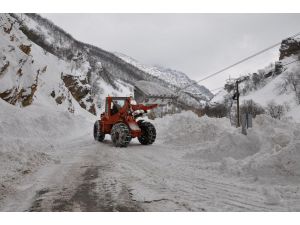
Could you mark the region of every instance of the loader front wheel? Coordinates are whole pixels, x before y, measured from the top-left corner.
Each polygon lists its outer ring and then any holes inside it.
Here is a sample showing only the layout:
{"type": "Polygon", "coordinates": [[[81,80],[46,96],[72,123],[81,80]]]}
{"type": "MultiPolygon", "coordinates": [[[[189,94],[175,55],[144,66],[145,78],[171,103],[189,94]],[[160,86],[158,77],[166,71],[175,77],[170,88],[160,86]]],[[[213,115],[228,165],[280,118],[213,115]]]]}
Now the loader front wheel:
{"type": "Polygon", "coordinates": [[[100,127],[100,122],[98,119],[94,124],[93,132],[94,138],[96,141],[103,142],[105,137],[105,134],[102,133],[100,127]]]}
{"type": "Polygon", "coordinates": [[[138,120],[138,124],[142,132],[141,136],[137,138],[142,145],[148,145],[153,144],[156,138],[156,130],[153,124],[149,122],[139,121],[138,120]]]}
{"type": "Polygon", "coordinates": [[[129,143],[131,140],[131,136],[130,131],[127,125],[123,123],[118,123],[114,125],[113,126],[111,132],[111,138],[113,143],[115,147],[127,147],[129,143]]]}

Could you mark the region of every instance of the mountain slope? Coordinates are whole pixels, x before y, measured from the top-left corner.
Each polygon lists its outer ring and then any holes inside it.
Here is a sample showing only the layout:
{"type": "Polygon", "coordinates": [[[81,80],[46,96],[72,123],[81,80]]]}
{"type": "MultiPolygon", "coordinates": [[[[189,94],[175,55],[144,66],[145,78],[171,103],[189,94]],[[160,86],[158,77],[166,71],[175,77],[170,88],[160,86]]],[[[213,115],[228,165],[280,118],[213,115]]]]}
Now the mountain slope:
{"type": "MultiPolygon", "coordinates": [[[[97,47],[77,41],[69,34],[49,21],[36,14],[1,14],[0,19],[1,33],[0,37],[1,45],[0,78],[1,85],[0,94],[1,98],[12,104],[26,106],[42,99],[64,107],[73,113],[76,104],[94,114],[103,108],[104,97],[108,95],[119,96],[126,96],[133,93],[133,87],[136,81],[143,80],[155,82],[173,91],[178,89],[178,84],[177,86],[170,82],[172,79],[167,80],[148,73],[140,69],[134,65],[125,61],[119,57],[111,53],[97,47]]],[[[200,108],[207,99],[199,97],[200,89],[197,93],[181,93],[178,100],[179,107],[200,108]]],[[[203,89],[209,96],[209,91],[203,89]]]]}
{"type": "MultiPolygon", "coordinates": [[[[256,73],[251,74],[243,77],[244,81],[238,86],[241,94],[241,103],[248,100],[252,100],[256,103],[265,108],[271,103],[285,106],[286,116],[290,116],[300,122],[300,78],[300,38],[289,39],[283,40],[279,52],[280,50],[279,60],[265,68],[260,70],[256,73]]],[[[220,91],[211,99],[210,104],[212,105],[225,102],[226,101],[231,101],[234,91],[235,82],[226,82],[224,89],[220,91]]]]}
{"type": "Polygon", "coordinates": [[[196,96],[202,99],[207,101],[211,99],[213,96],[211,92],[206,88],[203,86],[196,83],[192,80],[185,74],[182,72],[170,69],[171,68],[165,68],[161,66],[150,66],[143,64],[132,58],[121,53],[115,53],[118,57],[122,58],[125,61],[135,66],[145,72],[152,75],[153,76],[161,79],[177,87],[182,88],[187,87],[187,88],[183,91],[186,92],[196,96]],[[189,85],[192,85],[188,87],[187,86],[189,85]]]}
{"type": "Polygon", "coordinates": [[[0,57],[0,97],[11,104],[23,106],[24,107],[33,104],[54,105],[63,110],[76,111],[76,108],[81,107],[96,115],[97,108],[102,108],[103,97],[108,94],[121,95],[129,95],[131,85],[125,83],[117,78],[112,80],[105,69],[99,61],[91,63],[81,51],[75,47],[70,38],[65,37],[63,33],[46,31],[44,26],[39,25],[32,19],[25,15],[16,16],[18,15],[1,14],[0,20],[1,24],[0,37],[1,46],[0,57]],[[69,59],[64,57],[64,53],[70,54],[69,59]],[[56,37],[62,38],[60,42],[56,42],[56,37]],[[45,35],[49,33],[55,36],[45,35]],[[60,44],[64,47],[59,48],[60,44]]]}

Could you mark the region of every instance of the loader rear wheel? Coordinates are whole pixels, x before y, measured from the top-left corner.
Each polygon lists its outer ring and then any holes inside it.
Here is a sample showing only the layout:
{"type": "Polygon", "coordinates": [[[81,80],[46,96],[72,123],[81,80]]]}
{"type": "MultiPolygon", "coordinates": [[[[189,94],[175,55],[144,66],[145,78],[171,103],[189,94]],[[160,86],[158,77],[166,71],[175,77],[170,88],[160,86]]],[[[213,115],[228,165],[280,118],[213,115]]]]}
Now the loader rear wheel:
{"type": "Polygon", "coordinates": [[[111,132],[111,138],[113,143],[115,147],[127,147],[132,138],[130,132],[130,131],[127,125],[123,123],[118,123],[114,125],[113,126],[111,132]]]}
{"type": "Polygon", "coordinates": [[[140,137],[138,137],[139,142],[143,145],[148,145],[153,144],[156,138],[156,130],[153,124],[149,122],[139,121],[138,120],[138,124],[140,128],[142,131],[142,133],[140,137]]]}
{"type": "Polygon", "coordinates": [[[94,127],[93,132],[94,138],[96,141],[103,142],[105,137],[105,136],[106,135],[101,132],[99,120],[98,120],[94,123],[94,127]]]}

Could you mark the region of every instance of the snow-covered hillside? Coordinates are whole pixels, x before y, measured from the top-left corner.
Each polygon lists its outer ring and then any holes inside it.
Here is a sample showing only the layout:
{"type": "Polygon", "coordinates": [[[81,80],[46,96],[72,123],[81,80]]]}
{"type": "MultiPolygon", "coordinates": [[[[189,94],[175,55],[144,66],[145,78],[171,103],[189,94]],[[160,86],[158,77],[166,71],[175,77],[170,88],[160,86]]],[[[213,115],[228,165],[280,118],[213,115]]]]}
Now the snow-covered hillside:
{"type": "MultiPolygon", "coordinates": [[[[94,46],[77,41],[70,35],[49,21],[35,14],[0,14],[0,41],[1,45],[0,60],[0,80],[1,86],[0,93],[0,97],[11,104],[24,106],[28,106],[35,102],[44,101],[50,102],[50,104],[56,104],[67,109],[71,112],[75,110],[74,102],[78,102],[81,107],[96,115],[103,107],[104,98],[108,95],[117,96],[127,96],[133,94],[133,87],[136,81],[143,80],[154,82],[167,88],[173,91],[178,87],[174,85],[172,77],[163,79],[157,77],[142,70],[135,65],[125,61],[111,53],[94,46]]],[[[205,103],[208,98],[199,97],[200,89],[208,96],[211,95],[209,91],[203,87],[199,87],[195,93],[189,94],[181,93],[178,99],[178,107],[198,108],[205,103]]]]}
{"type": "MultiPolygon", "coordinates": [[[[283,73],[276,77],[272,79],[263,87],[242,97],[241,100],[249,100],[251,99],[265,108],[270,102],[274,101],[276,104],[287,105],[289,109],[287,109],[286,116],[290,116],[294,118],[298,122],[300,122],[300,108],[299,101],[294,91],[288,88],[282,89],[285,82],[285,78],[289,73],[293,73],[298,75],[300,80],[300,62],[296,62],[288,66],[287,66],[283,73]]],[[[281,61],[284,63],[295,61],[296,57],[288,57],[281,61]]]]}
{"type": "Polygon", "coordinates": [[[157,77],[173,85],[180,88],[184,88],[187,87],[184,91],[196,96],[202,99],[207,101],[211,99],[213,96],[211,92],[208,89],[192,80],[185,74],[182,72],[170,69],[171,68],[165,68],[161,66],[151,66],[143,64],[132,58],[121,53],[114,53],[119,57],[123,59],[123,60],[152,75],[153,76],[157,77]]]}
{"type": "MultiPolygon", "coordinates": [[[[300,63],[299,59],[300,55],[300,39],[298,38],[283,40],[281,45],[280,52],[279,61],[275,62],[275,64],[271,64],[267,67],[258,71],[258,72],[243,77],[244,81],[239,85],[239,89],[241,96],[239,101],[243,104],[244,101],[252,100],[256,103],[265,108],[270,104],[283,105],[285,109],[285,116],[293,118],[300,123],[300,63]]],[[[227,83],[224,88],[215,95],[210,101],[211,105],[223,103],[227,100],[231,101],[235,87],[234,81],[231,83],[227,83]]]]}
{"type": "MultiPolygon", "coordinates": [[[[48,51],[48,49],[35,43],[25,35],[23,31],[25,25],[31,30],[36,29],[46,34],[50,32],[49,30],[45,31],[46,28],[37,24],[34,20],[22,14],[22,23],[18,22],[15,18],[7,14],[0,14],[0,21],[1,25],[0,36],[0,97],[11,104],[18,105],[23,107],[34,104],[53,105],[59,109],[62,108],[71,112],[77,112],[78,105],[95,115],[99,109],[103,108],[103,102],[106,95],[129,95],[132,91],[132,85],[126,83],[116,78],[113,83],[106,80],[101,75],[104,69],[100,61],[96,63],[93,70],[91,70],[92,65],[88,62],[80,52],[76,50],[78,54],[74,56],[70,60],[64,59],[48,51]]],[[[54,40],[50,34],[43,40],[47,43],[54,40]]],[[[64,44],[64,48],[69,47],[64,44]]]]}

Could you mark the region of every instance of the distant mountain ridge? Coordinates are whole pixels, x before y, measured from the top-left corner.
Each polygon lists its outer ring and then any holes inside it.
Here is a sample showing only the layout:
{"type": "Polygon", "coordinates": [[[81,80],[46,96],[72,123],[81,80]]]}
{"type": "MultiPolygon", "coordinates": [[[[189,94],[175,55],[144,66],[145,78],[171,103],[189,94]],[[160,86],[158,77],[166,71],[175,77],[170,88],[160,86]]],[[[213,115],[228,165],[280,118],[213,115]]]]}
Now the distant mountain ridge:
{"type": "Polygon", "coordinates": [[[118,57],[122,58],[125,61],[131,64],[153,76],[161,79],[175,86],[181,88],[183,88],[188,87],[183,91],[191,94],[208,101],[213,97],[213,95],[207,88],[202,85],[197,84],[196,82],[192,80],[184,73],[183,72],[161,66],[159,65],[151,66],[143,64],[134,59],[133,58],[121,53],[115,53],[118,57]]]}

